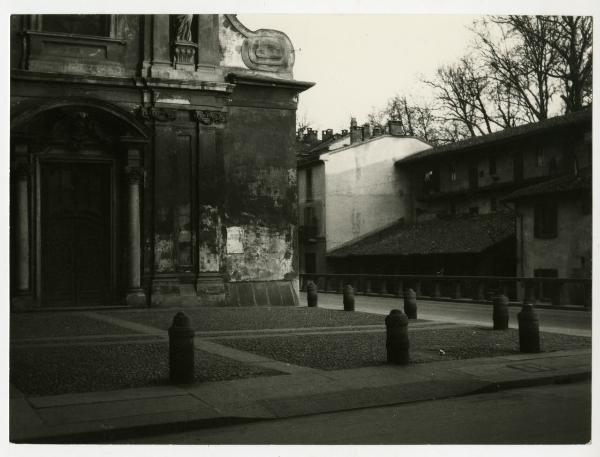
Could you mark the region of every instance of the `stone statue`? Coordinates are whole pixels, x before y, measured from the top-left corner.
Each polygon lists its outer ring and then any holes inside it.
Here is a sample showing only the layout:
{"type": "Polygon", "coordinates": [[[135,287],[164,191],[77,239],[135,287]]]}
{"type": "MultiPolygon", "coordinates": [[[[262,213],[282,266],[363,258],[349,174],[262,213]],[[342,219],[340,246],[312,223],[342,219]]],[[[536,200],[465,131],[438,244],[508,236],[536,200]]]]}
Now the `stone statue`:
{"type": "Polygon", "coordinates": [[[175,15],[175,21],[176,41],[184,41],[191,42],[192,38],[191,25],[193,17],[193,14],[183,14],[179,15],[175,15]]]}

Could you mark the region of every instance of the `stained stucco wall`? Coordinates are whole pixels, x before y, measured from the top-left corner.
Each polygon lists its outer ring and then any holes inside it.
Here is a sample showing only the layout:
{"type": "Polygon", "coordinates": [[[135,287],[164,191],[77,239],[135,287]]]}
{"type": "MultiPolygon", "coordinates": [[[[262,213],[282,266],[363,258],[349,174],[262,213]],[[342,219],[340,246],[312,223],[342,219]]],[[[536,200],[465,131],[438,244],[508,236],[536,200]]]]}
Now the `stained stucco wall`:
{"type": "MultiPolygon", "coordinates": [[[[297,275],[296,231],[297,227],[297,184],[294,145],[294,132],[295,114],[293,110],[264,109],[270,98],[266,95],[242,90],[238,97],[234,96],[233,103],[249,104],[259,100],[263,107],[236,106],[230,108],[229,127],[224,136],[224,170],[225,180],[222,225],[224,245],[222,256],[221,272],[230,281],[295,279],[297,275]]],[[[285,92],[275,95],[292,99],[294,94],[285,92]]]]}
{"type": "Polygon", "coordinates": [[[346,242],[389,224],[410,213],[411,203],[408,180],[402,178],[394,166],[394,162],[411,154],[429,147],[426,143],[414,138],[404,137],[383,136],[349,147],[340,149],[321,156],[325,164],[326,198],[326,225],[327,229],[326,244],[328,251],[346,242]]]}
{"type": "Polygon", "coordinates": [[[520,246],[523,246],[522,259],[522,276],[533,277],[535,269],[558,269],[558,277],[573,277],[577,272],[583,273],[591,267],[592,221],[592,215],[583,215],[580,199],[564,197],[558,199],[558,222],[557,237],[553,239],[538,239],[534,237],[534,202],[524,202],[518,205],[518,213],[522,215],[523,230],[522,235],[517,223],[517,248],[520,253],[520,246]]]}

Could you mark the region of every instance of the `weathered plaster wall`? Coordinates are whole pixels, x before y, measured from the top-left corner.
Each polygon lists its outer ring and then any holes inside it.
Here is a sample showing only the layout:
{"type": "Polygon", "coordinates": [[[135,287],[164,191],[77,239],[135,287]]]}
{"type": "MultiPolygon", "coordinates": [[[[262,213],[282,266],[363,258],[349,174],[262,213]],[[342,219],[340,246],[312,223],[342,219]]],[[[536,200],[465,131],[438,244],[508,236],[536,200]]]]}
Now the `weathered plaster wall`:
{"type": "Polygon", "coordinates": [[[342,244],[408,215],[410,209],[408,181],[400,180],[394,166],[394,162],[411,154],[429,147],[426,143],[411,137],[402,137],[382,136],[355,146],[337,150],[320,157],[325,162],[326,196],[326,219],[325,223],[327,228],[326,243],[328,251],[342,244]]]}
{"type": "MultiPolygon", "coordinates": [[[[558,201],[558,216],[557,237],[553,239],[538,239],[534,237],[534,207],[532,202],[525,202],[518,205],[518,213],[522,215],[523,225],[523,243],[524,249],[522,254],[523,276],[533,277],[535,269],[557,269],[559,277],[573,277],[575,273],[584,271],[591,272],[592,224],[592,216],[582,214],[580,199],[560,197],[558,201]]],[[[517,248],[520,253],[521,239],[521,233],[517,225],[517,248]]]]}
{"type": "MultiPolygon", "coordinates": [[[[223,257],[222,272],[227,280],[235,281],[295,279],[297,275],[296,229],[297,225],[297,184],[294,149],[294,128],[295,116],[293,111],[280,109],[260,109],[238,106],[230,109],[229,125],[224,138],[225,189],[224,228],[226,247],[223,257]]],[[[248,103],[252,94],[242,93],[239,100],[245,99],[248,103]]]]}
{"type": "Polygon", "coordinates": [[[220,26],[219,31],[219,42],[221,55],[221,59],[219,65],[225,67],[231,67],[246,68],[241,55],[241,51],[244,37],[239,31],[235,29],[224,14],[220,14],[219,17],[220,26]]]}

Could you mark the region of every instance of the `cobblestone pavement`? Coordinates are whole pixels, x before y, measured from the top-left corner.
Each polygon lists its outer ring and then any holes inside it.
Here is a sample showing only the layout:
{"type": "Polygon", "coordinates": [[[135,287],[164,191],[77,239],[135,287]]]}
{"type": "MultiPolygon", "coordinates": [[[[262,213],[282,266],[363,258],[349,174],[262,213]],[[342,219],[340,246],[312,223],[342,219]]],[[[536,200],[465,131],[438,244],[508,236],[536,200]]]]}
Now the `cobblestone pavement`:
{"type": "MultiPolygon", "coordinates": [[[[168,328],[177,309],[144,310],[85,311],[57,313],[31,313],[11,316],[11,383],[28,395],[45,395],[151,386],[165,384],[168,378],[168,328]]],[[[191,317],[196,329],[196,382],[219,381],[258,376],[270,376],[322,369],[327,370],[381,365],[385,363],[385,329],[382,316],[364,313],[314,308],[258,308],[248,309],[206,308],[184,310],[191,317]]],[[[411,360],[418,363],[518,353],[518,339],[515,331],[493,332],[487,329],[419,319],[410,322],[411,360]]],[[[543,348],[548,351],[589,347],[589,339],[549,334],[543,336],[543,348]]]]}

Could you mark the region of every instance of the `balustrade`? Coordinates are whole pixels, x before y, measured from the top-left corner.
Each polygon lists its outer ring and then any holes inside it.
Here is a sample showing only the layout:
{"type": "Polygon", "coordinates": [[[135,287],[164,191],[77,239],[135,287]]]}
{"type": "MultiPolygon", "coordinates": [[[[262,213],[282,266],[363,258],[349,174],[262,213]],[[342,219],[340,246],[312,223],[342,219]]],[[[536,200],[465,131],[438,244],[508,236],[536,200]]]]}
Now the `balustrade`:
{"type": "Polygon", "coordinates": [[[512,277],[476,276],[405,275],[326,274],[309,273],[300,275],[301,290],[306,291],[306,283],[310,280],[317,284],[319,291],[341,294],[345,285],[352,285],[355,295],[381,295],[403,297],[405,289],[412,288],[419,299],[444,300],[452,299],[468,302],[491,302],[493,296],[499,294],[506,295],[512,303],[543,303],[555,306],[573,306],[591,309],[591,279],[577,278],[534,278],[512,277]]]}

